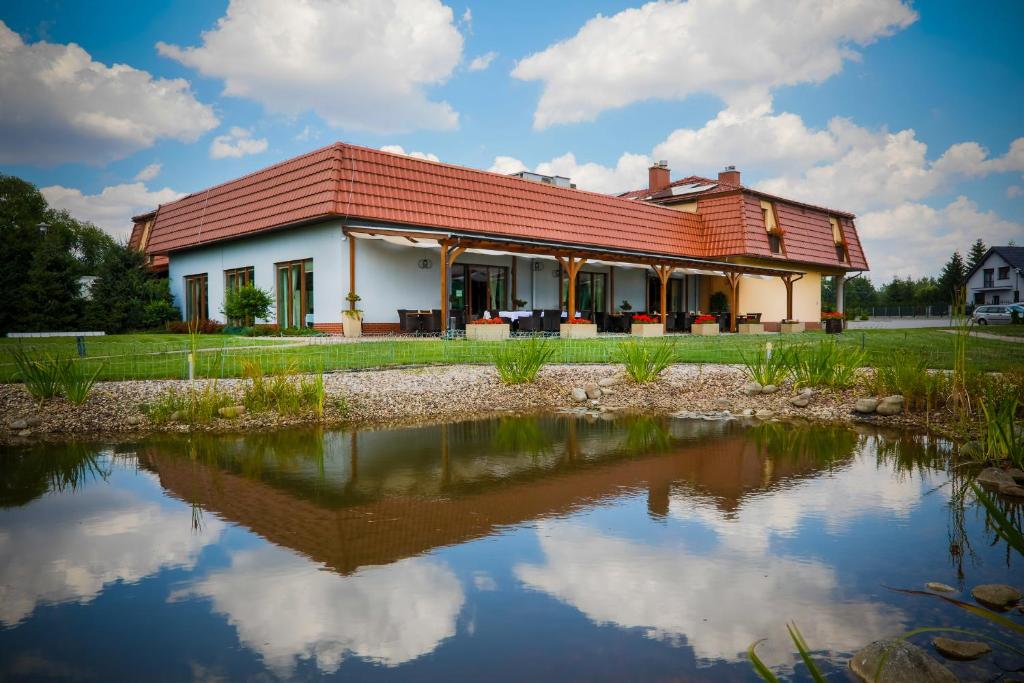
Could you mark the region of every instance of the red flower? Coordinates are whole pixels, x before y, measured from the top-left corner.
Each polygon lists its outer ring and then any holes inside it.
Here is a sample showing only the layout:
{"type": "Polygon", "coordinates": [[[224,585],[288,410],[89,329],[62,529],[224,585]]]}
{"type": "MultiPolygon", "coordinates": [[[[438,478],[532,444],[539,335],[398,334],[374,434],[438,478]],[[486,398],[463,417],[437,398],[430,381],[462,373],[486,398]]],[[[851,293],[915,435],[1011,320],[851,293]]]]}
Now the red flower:
{"type": "Polygon", "coordinates": [[[591,320],[583,318],[575,318],[571,317],[566,320],[566,324],[591,324],[591,320]]]}
{"type": "Polygon", "coordinates": [[[660,320],[655,317],[645,314],[635,314],[632,319],[634,323],[646,324],[655,323],[660,323],[660,320]]]}
{"type": "Polygon", "coordinates": [[[717,323],[717,318],[714,316],[705,314],[697,317],[693,322],[693,324],[702,324],[717,323]]]}
{"type": "Polygon", "coordinates": [[[506,324],[506,321],[500,317],[494,317],[489,319],[485,318],[481,318],[477,320],[471,322],[470,324],[506,324]]]}
{"type": "Polygon", "coordinates": [[[821,317],[822,320],[840,320],[844,318],[844,314],[839,312],[822,312],[821,317]]]}

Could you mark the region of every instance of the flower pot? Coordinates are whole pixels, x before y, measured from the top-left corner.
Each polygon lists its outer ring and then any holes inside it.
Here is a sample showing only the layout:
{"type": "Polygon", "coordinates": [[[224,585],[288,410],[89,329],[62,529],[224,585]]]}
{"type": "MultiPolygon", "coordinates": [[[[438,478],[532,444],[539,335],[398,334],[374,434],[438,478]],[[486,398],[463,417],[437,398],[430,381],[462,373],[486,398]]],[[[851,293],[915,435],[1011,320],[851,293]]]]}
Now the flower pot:
{"type": "Polygon", "coordinates": [[[510,335],[510,325],[506,323],[504,324],[470,324],[466,325],[466,337],[468,340],[489,341],[499,341],[508,339],[510,335]]]}
{"type": "Polygon", "coordinates": [[[801,322],[784,322],[780,324],[780,333],[786,334],[797,333],[801,333],[805,331],[805,324],[801,322]]]}
{"type": "Polygon", "coordinates": [[[823,321],[826,334],[837,334],[843,332],[843,320],[839,319],[828,319],[823,321]]]}
{"type": "Polygon", "coordinates": [[[361,315],[353,316],[343,312],[343,330],[345,338],[360,337],[361,335],[361,315]]]}
{"type": "Polygon", "coordinates": [[[693,335],[704,336],[711,336],[719,334],[719,324],[716,322],[711,322],[709,323],[691,324],[691,332],[693,335]]]}
{"type": "Polygon", "coordinates": [[[739,323],[737,326],[737,330],[739,334],[760,334],[764,333],[764,325],[761,323],[739,323]]]}
{"type": "Polygon", "coordinates": [[[634,322],[631,327],[631,333],[633,336],[644,337],[658,337],[663,336],[664,332],[663,324],[659,323],[640,323],[634,322]]]}
{"type": "Polygon", "coordinates": [[[593,323],[578,323],[576,324],[560,323],[560,338],[570,339],[597,338],[597,325],[593,323]]]}

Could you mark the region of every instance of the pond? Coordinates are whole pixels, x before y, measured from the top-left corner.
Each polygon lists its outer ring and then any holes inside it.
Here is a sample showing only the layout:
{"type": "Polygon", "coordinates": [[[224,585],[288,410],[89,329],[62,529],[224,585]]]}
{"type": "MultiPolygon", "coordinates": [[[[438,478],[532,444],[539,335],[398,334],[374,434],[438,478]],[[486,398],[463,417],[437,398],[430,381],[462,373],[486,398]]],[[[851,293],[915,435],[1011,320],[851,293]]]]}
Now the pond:
{"type": "Polygon", "coordinates": [[[1021,579],[1020,563],[987,527],[982,510],[951,505],[955,487],[944,466],[949,444],[920,434],[791,424],[625,417],[608,421],[566,416],[539,416],[362,432],[304,429],[245,435],[156,436],[123,443],[43,445],[0,454],[0,680],[200,680],[295,679],[376,680],[756,680],[745,649],[763,637],[757,653],[781,675],[807,679],[784,626],[796,621],[823,669],[839,675],[851,653],[873,640],[921,626],[955,625],[985,631],[986,624],[941,601],[892,591],[939,580],[967,593],[973,584],[1021,579]]]}

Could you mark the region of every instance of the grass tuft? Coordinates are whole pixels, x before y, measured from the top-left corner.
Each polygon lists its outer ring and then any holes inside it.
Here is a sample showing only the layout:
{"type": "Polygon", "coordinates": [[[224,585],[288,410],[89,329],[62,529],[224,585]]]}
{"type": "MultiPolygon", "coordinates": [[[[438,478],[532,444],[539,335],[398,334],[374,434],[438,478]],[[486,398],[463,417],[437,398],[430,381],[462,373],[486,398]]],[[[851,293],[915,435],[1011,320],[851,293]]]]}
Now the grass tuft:
{"type": "Polygon", "coordinates": [[[503,343],[495,352],[494,359],[496,369],[502,382],[506,384],[514,384],[531,383],[535,381],[540,370],[550,359],[555,351],[542,338],[532,337],[524,341],[515,340],[503,343]]]}
{"type": "Polygon", "coordinates": [[[752,380],[762,385],[778,385],[789,373],[789,367],[787,361],[787,354],[783,348],[774,349],[770,342],[750,353],[741,352],[741,358],[748,374],[752,380]]]}
{"type": "Polygon", "coordinates": [[[674,360],[674,344],[655,342],[640,342],[636,340],[630,340],[619,344],[616,350],[617,360],[623,364],[626,372],[637,383],[645,383],[655,380],[674,360]]]}

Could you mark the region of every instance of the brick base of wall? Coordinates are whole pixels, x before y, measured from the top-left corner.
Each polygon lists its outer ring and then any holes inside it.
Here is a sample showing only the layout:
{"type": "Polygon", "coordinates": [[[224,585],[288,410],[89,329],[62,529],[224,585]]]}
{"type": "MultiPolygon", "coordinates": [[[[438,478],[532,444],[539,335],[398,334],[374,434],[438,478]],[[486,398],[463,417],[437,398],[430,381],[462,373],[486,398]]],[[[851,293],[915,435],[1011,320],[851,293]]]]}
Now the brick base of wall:
{"type": "Polygon", "coordinates": [[[400,323],[376,323],[362,322],[362,328],[363,334],[377,335],[384,334],[400,334],[400,323]]]}
{"type": "Polygon", "coordinates": [[[339,335],[343,334],[343,324],[339,322],[340,323],[314,323],[314,329],[320,332],[327,333],[325,334],[339,335]]]}

